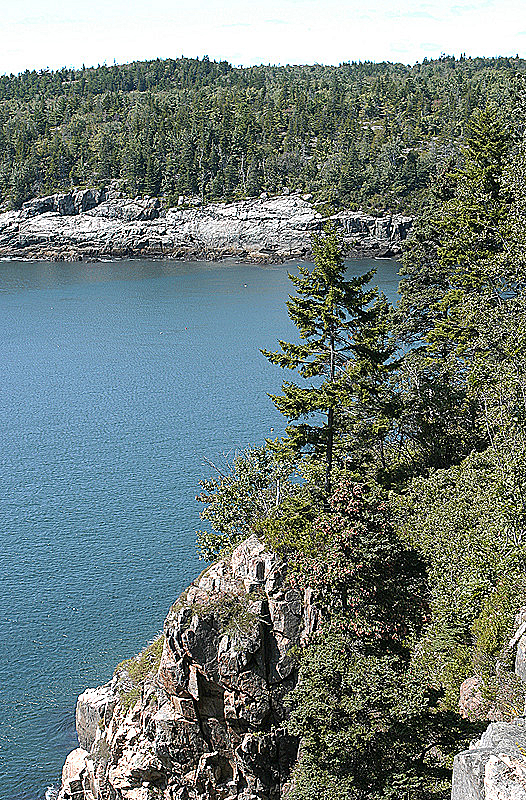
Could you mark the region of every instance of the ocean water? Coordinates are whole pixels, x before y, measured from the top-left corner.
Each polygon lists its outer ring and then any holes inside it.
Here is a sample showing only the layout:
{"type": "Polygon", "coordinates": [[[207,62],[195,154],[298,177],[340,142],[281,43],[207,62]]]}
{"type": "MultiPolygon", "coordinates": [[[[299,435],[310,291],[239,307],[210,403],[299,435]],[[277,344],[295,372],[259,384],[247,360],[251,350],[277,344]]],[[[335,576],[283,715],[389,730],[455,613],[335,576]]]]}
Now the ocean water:
{"type": "MultiPolygon", "coordinates": [[[[220,264],[130,260],[95,264],[0,263],[0,800],[41,800],[50,786],[57,785],[65,755],[77,745],[74,727],[74,702],[81,691],[109,680],[117,663],[139,651],[160,630],[170,604],[201,569],[195,550],[195,532],[200,526],[199,505],[195,500],[199,478],[211,474],[206,459],[216,462],[283,430],[283,420],[265,393],[278,390],[284,375],[258,352],[260,347],[276,349],[277,339],[295,336],[284,305],[292,286],[286,274],[298,265],[255,266],[225,262],[220,264]]],[[[390,298],[396,297],[397,263],[386,261],[349,261],[349,271],[357,273],[376,266],[378,283],[390,298]]]]}

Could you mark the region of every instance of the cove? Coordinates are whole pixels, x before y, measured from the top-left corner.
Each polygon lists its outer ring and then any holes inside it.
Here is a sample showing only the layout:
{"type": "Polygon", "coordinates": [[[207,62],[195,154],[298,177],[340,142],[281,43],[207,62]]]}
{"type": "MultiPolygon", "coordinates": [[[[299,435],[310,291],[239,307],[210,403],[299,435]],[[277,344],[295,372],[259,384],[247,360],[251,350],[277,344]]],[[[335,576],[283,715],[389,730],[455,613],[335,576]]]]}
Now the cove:
{"type": "MultiPolygon", "coordinates": [[[[2,436],[0,455],[0,800],[37,800],[58,780],[64,757],[76,744],[73,723],[75,700],[80,691],[107,681],[117,663],[139,651],[160,628],[170,604],[202,568],[195,551],[195,531],[199,527],[198,480],[209,473],[206,458],[216,462],[283,430],[283,420],[265,393],[278,391],[284,374],[259,354],[259,348],[276,349],[277,340],[295,336],[284,305],[292,286],[287,276],[298,264],[262,266],[225,262],[130,261],[101,263],[0,262],[0,380],[2,436]]],[[[392,301],[396,296],[398,262],[390,260],[348,262],[350,274],[377,267],[376,281],[392,301]]]]}

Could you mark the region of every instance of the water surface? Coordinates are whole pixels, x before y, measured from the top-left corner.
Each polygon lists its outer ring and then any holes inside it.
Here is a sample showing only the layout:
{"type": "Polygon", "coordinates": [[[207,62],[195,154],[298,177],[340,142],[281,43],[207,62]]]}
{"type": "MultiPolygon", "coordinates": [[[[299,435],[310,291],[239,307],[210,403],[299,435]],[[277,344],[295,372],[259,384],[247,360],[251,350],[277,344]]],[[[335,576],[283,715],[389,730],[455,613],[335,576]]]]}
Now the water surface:
{"type": "MultiPolygon", "coordinates": [[[[259,353],[259,348],[276,349],[277,339],[295,336],[284,305],[292,287],[286,273],[296,265],[261,267],[256,265],[133,261],[92,264],[0,263],[0,408],[2,433],[0,462],[0,800],[37,800],[58,779],[65,754],[77,745],[73,725],[74,703],[79,692],[108,680],[116,663],[140,650],[161,628],[165,614],[179,593],[202,567],[195,553],[195,531],[199,526],[198,479],[209,472],[204,459],[218,460],[283,429],[283,422],[265,392],[277,391],[284,376],[259,353]]],[[[391,261],[349,262],[350,271],[362,272],[375,265],[379,283],[390,298],[395,296],[397,263],[391,261]]]]}

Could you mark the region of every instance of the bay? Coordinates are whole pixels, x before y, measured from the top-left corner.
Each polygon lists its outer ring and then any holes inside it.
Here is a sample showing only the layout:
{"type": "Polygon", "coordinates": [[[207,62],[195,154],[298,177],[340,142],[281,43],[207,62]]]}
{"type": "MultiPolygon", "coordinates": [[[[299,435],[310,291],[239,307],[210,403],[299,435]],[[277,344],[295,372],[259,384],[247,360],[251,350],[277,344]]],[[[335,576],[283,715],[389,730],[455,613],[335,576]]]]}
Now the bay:
{"type": "MultiPolygon", "coordinates": [[[[298,264],[264,266],[242,264],[134,260],[87,264],[0,262],[0,550],[0,800],[38,800],[58,780],[65,755],[77,744],[74,729],[74,700],[83,689],[108,681],[117,662],[138,652],[160,630],[169,605],[203,567],[195,553],[195,531],[199,527],[198,480],[210,472],[206,459],[217,462],[282,431],[284,422],[265,393],[277,391],[284,376],[259,353],[259,348],[276,349],[277,339],[295,336],[284,305],[292,286],[287,276],[298,264]]],[[[378,283],[391,300],[396,297],[398,264],[392,260],[348,262],[349,273],[359,274],[375,266],[378,283]]]]}

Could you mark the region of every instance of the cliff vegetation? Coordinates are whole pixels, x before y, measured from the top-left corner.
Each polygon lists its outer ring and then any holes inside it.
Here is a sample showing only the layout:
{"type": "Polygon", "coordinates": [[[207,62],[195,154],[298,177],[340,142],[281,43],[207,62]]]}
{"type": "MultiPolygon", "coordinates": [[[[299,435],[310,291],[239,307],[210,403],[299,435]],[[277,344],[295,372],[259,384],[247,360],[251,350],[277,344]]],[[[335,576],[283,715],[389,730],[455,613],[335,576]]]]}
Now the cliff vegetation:
{"type": "Polygon", "coordinates": [[[287,306],[299,333],[296,342],[280,342],[278,351],[264,353],[273,363],[300,376],[295,383],[287,379],[274,401],[289,423],[284,437],[238,457],[230,474],[217,475],[204,483],[204,516],[214,530],[200,534],[201,549],[208,559],[228,552],[251,529],[287,561],[289,585],[312,593],[320,623],[297,654],[300,680],[288,698],[287,729],[302,740],[288,796],[296,800],[437,799],[450,797],[452,753],[465,748],[483,719],[510,720],[523,714],[523,681],[514,673],[516,613],[525,603],[526,438],[525,133],[524,108],[511,120],[493,105],[471,115],[459,166],[434,185],[434,198],[420,219],[404,250],[399,303],[393,308],[369,283],[371,276],[347,277],[339,238],[331,228],[315,241],[313,270],[302,268],[287,306]],[[459,710],[459,693],[467,680],[477,687],[477,705],[459,710]],[[230,517],[232,494],[244,513],[230,517]]]}

